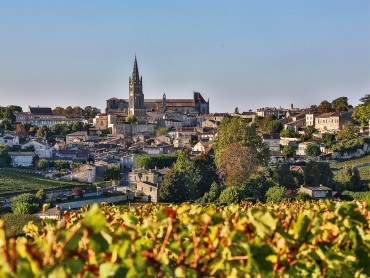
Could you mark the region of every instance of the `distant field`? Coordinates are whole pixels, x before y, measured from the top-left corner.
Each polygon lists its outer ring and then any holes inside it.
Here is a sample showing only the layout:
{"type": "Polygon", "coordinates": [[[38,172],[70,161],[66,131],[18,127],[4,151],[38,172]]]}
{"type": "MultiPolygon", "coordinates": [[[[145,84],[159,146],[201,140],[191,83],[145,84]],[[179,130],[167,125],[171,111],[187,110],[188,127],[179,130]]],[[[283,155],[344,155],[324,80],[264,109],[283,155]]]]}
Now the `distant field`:
{"type": "Polygon", "coordinates": [[[346,166],[357,166],[365,164],[369,164],[370,166],[370,155],[368,155],[360,158],[352,159],[337,163],[330,166],[333,169],[338,169],[338,170],[346,166]]]}
{"type": "Polygon", "coordinates": [[[48,179],[42,176],[38,175],[30,174],[15,172],[8,170],[0,169],[0,195],[5,194],[18,193],[22,193],[36,191],[40,189],[45,189],[43,190],[52,189],[56,189],[78,186],[85,185],[85,183],[77,182],[60,181],[48,179]]]}

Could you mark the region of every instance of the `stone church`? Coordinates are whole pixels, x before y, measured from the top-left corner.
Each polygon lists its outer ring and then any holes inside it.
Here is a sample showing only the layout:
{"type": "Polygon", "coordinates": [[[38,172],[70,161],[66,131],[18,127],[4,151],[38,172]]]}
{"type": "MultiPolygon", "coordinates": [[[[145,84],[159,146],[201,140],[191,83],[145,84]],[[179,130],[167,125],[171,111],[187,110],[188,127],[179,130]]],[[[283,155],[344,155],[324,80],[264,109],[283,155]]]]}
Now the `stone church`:
{"type": "Polygon", "coordinates": [[[193,99],[167,99],[166,94],[163,94],[162,99],[144,99],[142,78],[139,74],[136,55],[135,57],[132,74],[129,78],[129,99],[124,99],[112,98],[107,100],[106,114],[114,114],[122,116],[131,115],[135,115],[139,123],[147,123],[147,112],[155,112],[159,111],[166,112],[177,112],[187,114],[194,114],[198,115],[209,114],[209,100],[205,101],[201,94],[198,92],[193,92],[193,99]]]}

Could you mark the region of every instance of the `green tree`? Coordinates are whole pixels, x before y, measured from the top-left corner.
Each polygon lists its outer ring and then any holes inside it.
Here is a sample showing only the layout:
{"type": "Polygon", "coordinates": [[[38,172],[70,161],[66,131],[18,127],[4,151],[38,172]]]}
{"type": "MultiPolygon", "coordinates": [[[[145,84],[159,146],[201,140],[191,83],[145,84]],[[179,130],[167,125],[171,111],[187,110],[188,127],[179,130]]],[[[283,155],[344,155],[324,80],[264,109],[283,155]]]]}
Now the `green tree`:
{"type": "Polygon", "coordinates": [[[273,186],[267,190],[265,197],[266,197],[266,202],[279,202],[283,201],[286,197],[287,191],[286,193],[286,188],[282,186],[273,186]]]}
{"type": "Polygon", "coordinates": [[[45,159],[40,159],[36,162],[38,163],[36,164],[38,169],[43,170],[47,168],[48,168],[49,165],[47,160],[45,159]]]}
{"type": "Polygon", "coordinates": [[[361,177],[357,168],[355,167],[344,167],[342,170],[335,174],[334,178],[335,184],[336,189],[340,191],[348,190],[351,191],[359,191],[366,190],[368,186],[364,186],[363,181],[362,183],[361,177]]]}
{"type": "Polygon", "coordinates": [[[12,206],[12,210],[14,214],[30,214],[38,212],[40,209],[40,202],[38,198],[37,199],[35,195],[29,193],[25,193],[14,197],[11,200],[12,206]]]}
{"type": "Polygon", "coordinates": [[[111,180],[120,180],[121,174],[121,173],[120,169],[118,165],[109,165],[105,171],[104,177],[106,181],[111,180]]]}
{"type": "Polygon", "coordinates": [[[272,120],[266,123],[264,131],[270,134],[276,133],[280,133],[282,131],[283,127],[282,123],[278,120],[272,120]]]}
{"type": "Polygon", "coordinates": [[[366,105],[370,104],[370,94],[366,94],[364,97],[360,98],[360,101],[363,102],[364,105],[366,105]]]}
{"type": "Polygon", "coordinates": [[[84,119],[95,118],[95,116],[101,113],[101,110],[95,107],[90,106],[86,106],[83,110],[82,113],[82,117],[83,115],[84,119]]]}
{"type": "Polygon", "coordinates": [[[137,117],[135,115],[131,114],[130,114],[126,116],[125,121],[129,123],[133,123],[137,122],[137,117]]]}
{"type": "Polygon", "coordinates": [[[340,109],[343,109],[343,107],[347,107],[347,111],[349,106],[348,102],[348,98],[343,96],[344,97],[340,97],[333,100],[331,104],[332,108],[336,111],[345,111],[340,109]]]}
{"type": "Polygon", "coordinates": [[[342,130],[339,131],[336,138],[340,141],[348,141],[350,140],[358,137],[359,130],[352,122],[349,122],[345,123],[342,129],[342,130]]]}
{"type": "Polygon", "coordinates": [[[299,185],[298,186],[297,181],[294,177],[293,173],[290,169],[290,165],[282,165],[274,168],[273,173],[273,180],[280,186],[284,187],[288,189],[296,189],[299,185]]]}
{"type": "Polygon", "coordinates": [[[11,162],[11,158],[8,153],[9,149],[9,147],[2,143],[0,143],[0,167],[5,167],[10,166],[11,162]]]}
{"type": "Polygon", "coordinates": [[[291,129],[285,129],[280,132],[280,137],[294,138],[298,138],[299,136],[300,135],[293,130],[291,129]]]}
{"type": "Polygon", "coordinates": [[[156,133],[158,136],[167,134],[168,131],[167,128],[163,127],[159,128],[156,130],[156,133]]]}
{"type": "Polygon", "coordinates": [[[242,146],[249,147],[251,151],[256,154],[257,160],[259,164],[267,164],[269,158],[270,152],[268,146],[263,142],[261,137],[259,136],[255,127],[250,127],[244,122],[242,118],[238,117],[233,117],[231,118],[224,118],[221,122],[218,131],[218,135],[215,140],[213,147],[215,151],[216,161],[216,165],[219,165],[219,157],[228,146],[234,143],[238,143],[242,146]]]}
{"type": "Polygon", "coordinates": [[[13,129],[12,122],[8,119],[6,118],[4,119],[0,122],[0,132],[3,133],[8,133],[14,130],[13,129]]]}
{"type": "Polygon", "coordinates": [[[39,203],[40,204],[42,204],[46,198],[46,195],[43,189],[39,189],[41,190],[38,190],[35,196],[39,203]]]}
{"type": "Polygon", "coordinates": [[[304,171],[304,184],[307,186],[319,186],[320,184],[325,186],[329,186],[329,188],[332,184],[333,178],[333,174],[328,163],[311,161],[307,163],[306,162],[306,167],[304,171]]]}
{"type": "Polygon", "coordinates": [[[85,127],[83,123],[81,122],[75,122],[71,123],[69,127],[72,132],[83,131],[84,131],[84,127],[85,127]]]}
{"type": "Polygon", "coordinates": [[[361,105],[356,107],[353,112],[352,114],[352,118],[356,121],[361,124],[362,128],[363,128],[369,124],[370,116],[370,102],[367,104],[361,105]]]}
{"type": "Polygon", "coordinates": [[[313,157],[311,158],[317,157],[321,154],[320,147],[315,144],[309,144],[307,147],[306,151],[306,155],[309,157],[313,157]]]}
{"type": "Polygon", "coordinates": [[[239,203],[240,201],[241,200],[239,191],[237,187],[233,186],[227,186],[221,193],[219,199],[219,203],[224,204],[229,204],[227,205],[234,203],[239,203]]]}
{"type": "Polygon", "coordinates": [[[54,163],[55,167],[60,171],[60,170],[69,168],[69,163],[67,161],[63,160],[56,160],[54,163]]]}
{"type": "Polygon", "coordinates": [[[325,145],[330,148],[331,147],[335,144],[336,140],[334,139],[336,139],[334,134],[327,133],[323,133],[325,134],[322,134],[322,140],[325,145]]]}
{"type": "Polygon", "coordinates": [[[288,157],[293,157],[294,155],[294,151],[293,147],[289,145],[285,145],[283,148],[283,150],[282,150],[284,155],[288,157]]]}
{"type": "Polygon", "coordinates": [[[186,187],[185,186],[185,176],[181,173],[173,169],[171,169],[171,170],[164,178],[163,182],[160,187],[159,190],[159,200],[166,202],[180,203],[185,201],[188,200],[187,191],[186,187]]]}
{"type": "Polygon", "coordinates": [[[217,184],[217,182],[213,182],[210,187],[209,191],[204,194],[201,200],[201,203],[205,204],[208,203],[216,203],[221,193],[224,188],[217,184]]]}

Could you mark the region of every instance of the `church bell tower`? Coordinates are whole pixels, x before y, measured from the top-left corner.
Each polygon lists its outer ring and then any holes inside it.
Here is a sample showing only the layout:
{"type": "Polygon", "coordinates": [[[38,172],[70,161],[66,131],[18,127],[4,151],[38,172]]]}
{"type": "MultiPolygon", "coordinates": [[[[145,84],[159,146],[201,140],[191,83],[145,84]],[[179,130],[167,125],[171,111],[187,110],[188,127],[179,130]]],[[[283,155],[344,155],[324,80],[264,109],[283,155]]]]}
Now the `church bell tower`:
{"type": "Polygon", "coordinates": [[[138,68],[136,54],[135,57],[132,75],[129,79],[129,114],[131,115],[135,115],[138,123],[147,123],[147,119],[146,108],[144,104],[144,97],[142,85],[142,77],[139,76],[139,72],[138,68]]]}

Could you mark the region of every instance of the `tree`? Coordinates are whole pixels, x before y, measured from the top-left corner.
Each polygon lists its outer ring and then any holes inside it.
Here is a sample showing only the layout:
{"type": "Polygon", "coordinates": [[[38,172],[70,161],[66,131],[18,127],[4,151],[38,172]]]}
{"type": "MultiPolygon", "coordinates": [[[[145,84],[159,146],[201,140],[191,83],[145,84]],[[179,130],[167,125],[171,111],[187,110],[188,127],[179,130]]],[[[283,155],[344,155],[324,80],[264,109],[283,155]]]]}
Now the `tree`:
{"type": "Polygon", "coordinates": [[[60,171],[62,169],[70,168],[69,167],[69,163],[67,161],[63,160],[56,160],[54,163],[56,168],[60,171]]]}
{"type": "Polygon", "coordinates": [[[265,197],[266,197],[266,202],[279,202],[283,201],[286,197],[287,191],[286,193],[286,188],[282,186],[273,186],[267,190],[265,197]]]}
{"type": "Polygon", "coordinates": [[[326,100],[324,100],[324,102],[323,100],[317,108],[317,111],[320,113],[328,113],[333,111],[332,108],[332,107],[331,103],[326,100]]]}
{"type": "Polygon", "coordinates": [[[9,147],[4,144],[0,143],[0,167],[5,167],[10,166],[12,160],[8,153],[9,149],[9,147]]]}
{"type": "Polygon", "coordinates": [[[363,102],[363,105],[366,105],[370,104],[370,94],[366,94],[364,97],[360,98],[360,101],[363,102]]]}
{"type": "Polygon", "coordinates": [[[321,154],[321,150],[320,150],[319,146],[318,146],[315,144],[309,144],[307,147],[306,151],[306,155],[310,157],[317,157],[321,154]]]}
{"type": "Polygon", "coordinates": [[[168,131],[167,128],[163,127],[159,128],[158,128],[156,132],[158,136],[167,134],[168,131]]]}
{"type": "Polygon", "coordinates": [[[13,127],[11,121],[8,119],[3,119],[0,123],[0,133],[8,133],[12,131],[13,129],[13,127]]]}
{"type": "Polygon", "coordinates": [[[268,122],[267,122],[265,126],[265,132],[266,132],[270,134],[276,133],[280,133],[282,131],[283,127],[282,123],[278,120],[272,120],[268,122]]]}
{"type": "Polygon", "coordinates": [[[293,147],[289,145],[285,145],[283,148],[283,154],[288,157],[293,157],[294,155],[294,151],[293,147]]]}
{"type": "Polygon", "coordinates": [[[255,152],[254,152],[248,147],[241,146],[239,143],[234,143],[225,148],[224,151],[220,154],[219,159],[218,170],[220,175],[226,182],[227,186],[241,186],[249,176],[257,171],[258,164],[258,160],[255,152]]]}
{"type": "Polygon", "coordinates": [[[40,208],[40,204],[39,199],[34,195],[29,193],[25,193],[14,197],[11,200],[12,206],[12,210],[14,214],[30,214],[38,212],[40,208]]]}
{"type": "Polygon", "coordinates": [[[217,182],[213,182],[210,187],[209,191],[204,194],[201,200],[201,203],[205,204],[208,203],[215,203],[218,199],[221,193],[224,188],[217,184],[217,182]]]}
{"type": "Polygon", "coordinates": [[[333,174],[328,163],[311,161],[307,163],[306,162],[306,167],[304,171],[304,184],[307,186],[318,186],[320,185],[331,186],[333,178],[333,174]]]}
{"type": "Polygon", "coordinates": [[[234,203],[239,203],[241,198],[240,197],[239,191],[237,187],[233,186],[229,186],[222,191],[219,198],[219,203],[228,205],[234,203]]]}
{"type": "Polygon", "coordinates": [[[300,135],[293,130],[288,128],[289,129],[285,129],[280,132],[280,137],[294,138],[298,138],[299,136],[300,135]]]}
{"type": "Polygon", "coordinates": [[[40,205],[41,204],[42,204],[46,198],[46,195],[43,189],[39,189],[41,190],[38,190],[35,196],[38,200],[40,205]]]}
{"type": "Polygon", "coordinates": [[[234,143],[238,143],[242,146],[249,147],[251,152],[256,153],[257,162],[260,164],[267,164],[269,158],[270,152],[268,146],[263,142],[261,137],[259,136],[255,127],[250,127],[244,122],[242,118],[238,117],[234,117],[230,118],[224,118],[221,122],[218,130],[218,134],[213,145],[215,152],[216,161],[216,165],[219,165],[219,157],[228,146],[234,143]]]}
{"type": "Polygon", "coordinates": [[[239,108],[237,106],[234,111],[234,114],[241,114],[239,112],[239,108]]]}
{"type": "Polygon", "coordinates": [[[340,141],[348,141],[350,140],[358,137],[359,130],[352,122],[349,122],[345,123],[342,129],[342,130],[339,131],[336,138],[340,141]]]}
{"type": "Polygon", "coordinates": [[[77,197],[82,198],[83,196],[83,190],[79,187],[75,187],[72,189],[72,193],[77,197]]]}
{"type": "Polygon", "coordinates": [[[83,115],[84,119],[95,118],[95,116],[101,113],[101,110],[95,107],[90,106],[86,106],[83,110],[82,113],[82,117],[83,115]]]}
{"type": "Polygon", "coordinates": [[[121,173],[120,169],[118,165],[109,165],[105,171],[104,177],[106,181],[111,180],[120,180],[121,174],[121,173]]]}
{"type": "Polygon", "coordinates": [[[369,124],[370,116],[370,101],[369,99],[369,103],[363,105],[357,106],[354,110],[352,114],[352,118],[356,121],[361,124],[362,128],[363,128],[369,124]]]}
{"type": "Polygon", "coordinates": [[[332,108],[336,111],[346,111],[340,109],[347,108],[348,111],[349,104],[348,103],[348,98],[343,96],[344,97],[340,97],[333,100],[331,104],[332,108]]]}
{"type": "Polygon", "coordinates": [[[130,114],[126,116],[125,121],[129,123],[136,123],[137,121],[137,117],[135,115],[131,114],[130,114]]]}
{"type": "Polygon", "coordinates": [[[83,131],[84,129],[84,124],[81,122],[74,122],[70,124],[70,128],[72,132],[83,131]]]}
{"type": "Polygon", "coordinates": [[[290,169],[290,165],[282,165],[274,168],[273,173],[273,180],[280,186],[290,189],[295,189],[299,186],[297,183],[297,181],[294,177],[293,173],[290,169]]]}
{"type": "Polygon", "coordinates": [[[186,201],[188,198],[186,191],[187,191],[185,185],[185,178],[183,174],[173,169],[171,169],[171,170],[164,178],[163,182],[160,187],[159,190],[159,198],[161,201],[178,203],[186,201]]]}
{"type": "Polygon", "coordinates": [[[334,177],[335,185],[336,189],[342,191],[346,190],[353,191],[359,191],[366,190],[368,186],[364,186],[363,181],[362,183],[361,177],[357,168],[355,167],[344,167],[342,170],[337,173],[334,177]]]}
{"type": "Polygon", "coordinates": [[[49,165],[47,160],[45,159],[39,159],[36,164],[38,169],[43,170],[47,168],[48,166],[49,165]]]}
{"type": "Polygon", "coordinates": [[[324,133],[323,135],[322,133],[322,139],[324,143],[327,147],[329,147],[333,146],[336,141],[335,139],[335,135],[333,134],[328,133],[324,133]]]}

